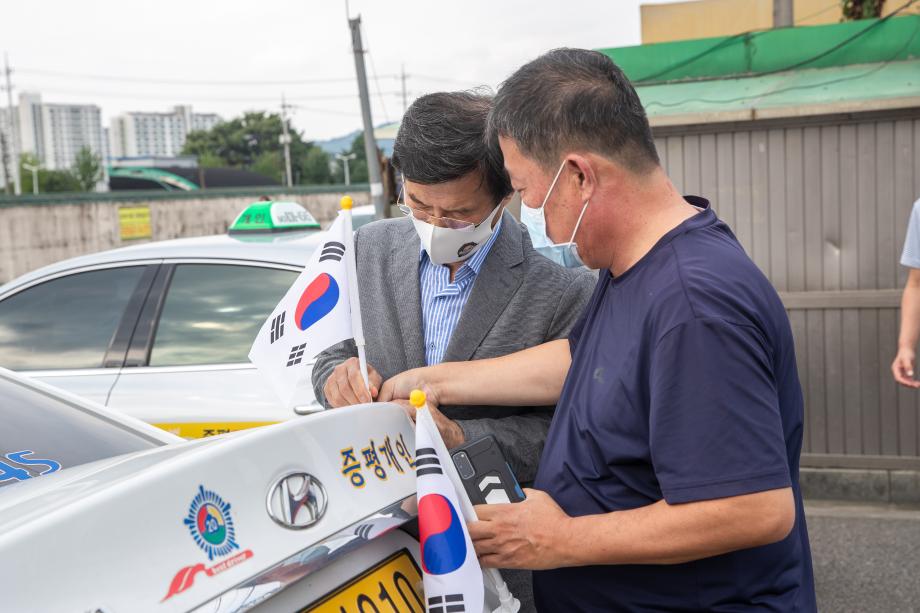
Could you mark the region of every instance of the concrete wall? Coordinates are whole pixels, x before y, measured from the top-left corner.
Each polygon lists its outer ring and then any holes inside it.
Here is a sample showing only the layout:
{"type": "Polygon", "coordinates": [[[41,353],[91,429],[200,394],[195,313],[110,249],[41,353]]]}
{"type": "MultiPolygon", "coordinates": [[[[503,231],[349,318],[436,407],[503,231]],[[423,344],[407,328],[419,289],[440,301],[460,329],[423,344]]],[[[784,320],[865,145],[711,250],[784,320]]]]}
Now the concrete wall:
{"type": "MultiPolygon", "coordinates": [[[[27,272],[67,258],[142,242],[223,233],[242,210],[262,194],[248,189],[238,191],[175,193],[160,192],[146,193],[57,195],[46,198],[28,198],[0,201],[0,284],[27,272]],[[150,212],[152,239],[124,241],[120,238],[119,208],[149,206],[150,212]]],[[[345,192],[341,188],[314,190],[296,189],[269,194],[273,199],[298,202],[303,205],[324,225],[332,219],[345,192]]],[[[358,205],[369,203],[369,194],[363,190],[348,192],[358,205]]]]}

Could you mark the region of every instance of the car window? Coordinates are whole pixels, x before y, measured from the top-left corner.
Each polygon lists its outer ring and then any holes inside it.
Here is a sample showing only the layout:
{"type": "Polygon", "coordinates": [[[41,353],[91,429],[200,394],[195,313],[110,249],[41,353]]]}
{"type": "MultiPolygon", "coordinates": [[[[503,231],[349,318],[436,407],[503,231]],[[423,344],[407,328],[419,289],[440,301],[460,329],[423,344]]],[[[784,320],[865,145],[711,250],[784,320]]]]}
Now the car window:
{"type": "Polygon", "coordinates": [[[177,266],[170,284],[157,328],[149,362],[150,366],[168,366],[248,362],[248,353],[261,326],[297,277],[297,272],[253,266],[227,265],[189,264],[177,266]]]}
{"type": "Polygon", "coordinates": [[[100,416],[93,412],[59,398],[51,392],[39,390],[0,375],[0,487],[66,468],[135,451],[149,449],[164,444],[139,432],[100,416]]]}
{"type": "Polygon", "coordinates": [[[83,272],[54,279],[21,291],[0,302],[0,366],[16,370],[71,369],[102,367],[106,351],[128,303],[146,267],[141,265],[83,272]]]}

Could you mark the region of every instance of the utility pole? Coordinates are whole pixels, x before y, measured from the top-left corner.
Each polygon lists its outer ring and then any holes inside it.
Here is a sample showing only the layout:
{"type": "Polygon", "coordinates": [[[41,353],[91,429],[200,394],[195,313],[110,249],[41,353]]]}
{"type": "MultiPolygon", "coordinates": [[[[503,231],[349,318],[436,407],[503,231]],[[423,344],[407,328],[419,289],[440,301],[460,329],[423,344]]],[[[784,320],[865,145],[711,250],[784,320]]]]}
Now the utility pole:
{"type": "Polygon", "coordinates": [[[773,0],[773,27],[776,28],[793,26],[794,21],[793,0],[773,0]]]}
{"type": "Polygon", "coordinates": [[[403,63],[401,66],[401,89],[403,108],[403,113],[407,112],[407,93],[406,84],[407,76],[405,72],[405,67],[403,63]]]}
{"type": "Polygon", "coordinates": [[[32,180],[33,194],[38,196],[39,192],[38,172],[40,168],[38,165],[34,165],[26,163],[21,164],[25,169],[30,171],[32,174],[32,180]]]}
{"type": "Polygon", "coordinates": [[[4,193],[9,196],[11,192],[10,182],[9,165],[9,154],[7,148],[7,143],[5,133],[1,128],[0,130],[0,164],[2,164],[4,182],[3,180],[4,193]]]}
{"type": "Polygon", "coordinates": [[[350,154],[336,154],[335,157],[343,162],[344,171],[344,175],[345,185],[350,186],[349,161],[357,158],[355,153],[350,154]]]}
{"type": "Polygon", "coordinates": [[[352,41],[364,129],[366,158],[370,185],[371,199],[375,209],[375,219],[382,219],[388,216],[384,198],[381,171],[371,114],[369,97],[364,58],[364,52],[360,28],[361,20],[360,15],[353,19],[348,19],[352,37],[352,41]]]}
{"type": "Polygon", "coordinates": [[[293,183],[291,161],[290,151],[291,137],[289,133],[287,111],[289,107],[286,103],[284,95],[282,95],[282,134],[279,139],[283,146],[285,165],[285,178],[287,187],[292,187],[293,183]]]}
{"type": "Polygon", "coordinates": [[[12,71],[9,65],[8,55],[5,52],[5,69],[7,100],[9,135],[9,143],[8,148],[12,155],[12,176],[15,196],[21,195],[21,186],[19,172],[19,158],[16,143],[16,122],[13,115],[12,92],[11,77],[12,71]]]}

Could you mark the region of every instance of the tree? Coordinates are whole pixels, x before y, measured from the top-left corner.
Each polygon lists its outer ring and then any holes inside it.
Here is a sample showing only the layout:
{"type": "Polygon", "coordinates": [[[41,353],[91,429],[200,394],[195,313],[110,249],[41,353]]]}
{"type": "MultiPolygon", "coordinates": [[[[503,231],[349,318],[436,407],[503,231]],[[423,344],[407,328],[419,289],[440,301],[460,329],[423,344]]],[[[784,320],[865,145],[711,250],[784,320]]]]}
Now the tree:
{"type": "Polygon", "coordinates": [[[348,154],[354,153],[357,157],[349,162],[350,181],[353,183],[366,183],[369,181],[367,161],[365,149],[365,141],[363,131],[353,140],[350,148],[348,154]]]}
{"type": "Polygon", "coordinates": [[[208,152],[198,156],[198,165],[202,168],[217,168],[226,166],[224,160],[214,153],[208,152]]]}
{"type": "MultiPolygon", "coordinates": [[[[73,172],[65,170],[51,170],[39,168],[37,175],[40,193],[61,192],[74,192],[83,191],[82,185],[73,172]]],[[[20,171],[22,190],[24,194],[33,194],[33,173],[23,165],[27,164],[40,167],[41,163],[35,155],[29,153],[25,153],[20,156],[20,171]]]]}
{"type": "Polygon", "coordinates": [[[844,21],[855,20],[880,17],[885,0],[842,0],[842,12],[844,21]]]}
{"type": "Polygon", "coordinates": [[[94,191],[97,184],[102,180],[103,176],[102,161],[100,156],[96,154],[88,147],[84,146],[77,153],[72,171],[73,175],[76,179],[81,190],[88,192],[94,191]]]}
{"type": "MultiPolygon", "coordinates": [[[[284,175],[284,165],[283,148],[279,139],[283,131],[282,120],[280,114],[261,112],[247,112],[242,116],[218,124],[208,131],[195,131],[188,134],[182,153],[197,156],[202,167],[222,166],[247,169],[282,182],[284,175]]],[[[328,172],[325,176],[320,172],[318,159],[324,153],[310,141],[304,141],[298,130],[290,130],[291,141],[290,145],[291,163],[297,182],[328,182],[328,172]]]]}
{"type": "Polygon", "coordinates": [[[280,183],[283,181],[283,163],[282,154],[277,151],[266,151],[259,154],[254,161],[250,169],[251,171],[270,178],[280,183]]]}
{"type": "Polygon", "coordinates": [[[333,175],[330,166],[330,158],[328,154],[319,147],[314,146],[307,152],[301,169],[300,178],[300,182],[307,184],[328,184],[333,182],[333,175]]]}
{"type": "MultiPolygon", "coordinates": [[[[80,180],[70,171],[52,170],[41,170],[39,173],[39,182],[41,191],[46,192],[69,192],[84,191],[80,180]]],[[[28,188],[31,189],[31,183],[28,188]]]]}

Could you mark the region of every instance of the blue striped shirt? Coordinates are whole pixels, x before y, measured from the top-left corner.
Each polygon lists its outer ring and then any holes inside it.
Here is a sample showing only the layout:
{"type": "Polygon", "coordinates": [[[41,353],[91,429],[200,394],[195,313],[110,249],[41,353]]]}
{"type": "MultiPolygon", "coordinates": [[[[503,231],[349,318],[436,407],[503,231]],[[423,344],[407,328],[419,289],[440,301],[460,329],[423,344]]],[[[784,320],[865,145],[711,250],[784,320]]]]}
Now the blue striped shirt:
{"type": "Polygon", "coordinates": [[[426,363],[431,366],[442,361],[453,332],[460,318],[464,306],[471,292],[475,280],[491,248],[499,234],[501,227],[501,218],[492,235],[484,245],[457,270],[452,283],[450,279],[450,269],[446,265],[433,265],[423,247],[420,254],[419,272],[421,296],[422,321],[424,331],[426,363]]]}
{"type": "Polygon", "coordinates": [[[920,199],[914,203],[909,219],[907,232],[901,258],[901,264],[906,267],[920,269],[920,199]]]}

